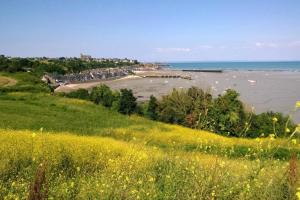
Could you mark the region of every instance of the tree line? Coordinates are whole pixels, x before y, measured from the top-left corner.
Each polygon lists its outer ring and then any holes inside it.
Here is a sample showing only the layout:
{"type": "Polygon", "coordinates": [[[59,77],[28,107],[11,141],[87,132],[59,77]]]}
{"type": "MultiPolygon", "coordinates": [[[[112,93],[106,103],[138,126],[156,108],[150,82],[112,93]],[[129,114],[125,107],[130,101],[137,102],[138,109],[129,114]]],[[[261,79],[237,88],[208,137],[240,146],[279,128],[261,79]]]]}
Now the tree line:
{"type": "Polygon", "coordinates": [[[5,55],[0,55],[0,71],[13,73],[18,72],[30,71],[39,76],[45,72],[52,73],[62,74],[71,73],[77,73],[84,70],[100,68],[111,68],[118,67],[127,66],[135,64],[138,64],[138,62],[134,63],[124,62],[115,62],[112,60],[105,60],[100,62],[98,61],[85,61],[75,57],[73,58],[67,58],[63,57],[59,58],[49,58],[45,57],[41,58],[20,58],[16,57],[12,58],[4,56],[5,55]]]}
{"type": "Polygon", "coordinates": [[[148,102],[137,103],[137,99],[133,94],[132,90],[126,89],[122,89],[119,91],[112,91],[107,85],[101,85],[94,88],[90,91],[84,89],[80,89],[63,95],[68,97],[88,100],[127,115],[138,114],[146,117],[150,119],[169,123],[182,125],[191,128],[211,131],[222,135],[238,137],[255,137],[268,136],[271,134],[276,134],[276,136],[284,136],[289,130],[293,130],[296,126],[289,117],[277,112],[267,112],[255,114],[253,110],[247,109],[239,98],[239,93],[231,89],[227,90],[224,94],[213,97],[211,93],[196,87],[192,87],[186,90],[179,90],[175,89],[169,94],[164,96],[159,100],[152,95],[148,102]]]}

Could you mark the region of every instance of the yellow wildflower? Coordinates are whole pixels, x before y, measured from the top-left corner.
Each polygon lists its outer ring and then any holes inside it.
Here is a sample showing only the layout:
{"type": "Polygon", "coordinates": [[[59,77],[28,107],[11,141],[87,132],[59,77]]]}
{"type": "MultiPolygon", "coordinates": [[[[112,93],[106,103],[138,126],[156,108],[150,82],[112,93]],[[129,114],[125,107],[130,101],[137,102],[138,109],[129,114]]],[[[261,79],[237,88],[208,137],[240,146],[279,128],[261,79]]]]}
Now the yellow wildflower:
{"type": "Polygon", "coordinates": [[[250,189],[250,184],[248,184],[246,185],[248,192],[250,189]]]}
{"type": "Polygon", "coordinates": [[[215,195],[215,191],[212,191],[211,196],[214,197],[215,197],[216,193],[215,195]]]}
{"type": "Polygon", "coordinates": [[[286,133],[289,133],[290,131],[289,127],[288,129],[287,127],[285,130],[286,133]]]}
{"type": "Polygon", "coordinates": [[[275,117],[273,117],[272,121],[275,123],[279,120],[275,117]]]}
{"type": "Polygon", "coordinates": [[[292,144],[296,145],[297,144],[297,140],[295,139],[293,139],[291,140],[292,144]]]}
{"type": "Polygon", "coordinates": [[[296,132],[300,132],[300,124],[298,124],[295,130],[296,132]]]}
{"type": "Polygon", "coordinates": [[[32,133],[32,138],[36,137],[36,133],[32,133]]]}
{"type": "Polygon", "coordinates": [[[300,101],[297,101],[295,105],[296,108],[300,108],[300,101]]]}
{"type": "Polygon", "coordinates": [[[149,179],[150,182],[153,182],[154,180],[153,176],[152,178],[151,176],[149,179]]]}
{"type": "Polygon", "coordinates": [[[223,160],[220,164],[220,166],[222,169],[225,165],[225,162],[223,160]]]}
{"type": "Polygon", "coordinates": [[[134,189],[134,190],[131,191],[132,194],[134,194],[138,192],[138,191],[134,189]]]}
{"type": "Polygon", "coordinates": [[[297,192],[296,195],[298,200],[300,200],[300,192],[297,192]]]}

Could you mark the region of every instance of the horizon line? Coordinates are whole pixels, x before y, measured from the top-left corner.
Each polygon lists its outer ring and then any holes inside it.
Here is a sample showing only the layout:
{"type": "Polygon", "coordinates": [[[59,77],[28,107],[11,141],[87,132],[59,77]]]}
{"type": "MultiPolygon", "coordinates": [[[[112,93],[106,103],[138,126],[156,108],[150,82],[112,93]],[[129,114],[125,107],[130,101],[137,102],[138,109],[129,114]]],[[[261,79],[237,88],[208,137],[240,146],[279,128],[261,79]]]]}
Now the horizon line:
{"type": "MultiPolygon", "coordinates": [[[[127,56],[123,57],[92,57],[95,58],[103,58],[112,59],[116,58],[119,59],[123,59],[127,58],[128,59],[137,60],[141,62],[148,63],[146,62],[159,63],[190,63],[197,62],[201,63],[208,62],[300,62],[300,58],[299,60],[295,59],[290,59],[266,60],[258,60],[252,59],[246,60],[151,60],[153,59],[149,60],[145,59],[146,60],[135,58],[131,58],[127,56]]],[[[0,54],[0,55],[4,55],[5,57],[18,58],[44,58],[42,57],[51,58],[59,58],[63,57],[68,58],[79,58],[81,57],[73,56],[54,56],[56,57],[48,56],[13,56],[2,54],[0,54]]]]}

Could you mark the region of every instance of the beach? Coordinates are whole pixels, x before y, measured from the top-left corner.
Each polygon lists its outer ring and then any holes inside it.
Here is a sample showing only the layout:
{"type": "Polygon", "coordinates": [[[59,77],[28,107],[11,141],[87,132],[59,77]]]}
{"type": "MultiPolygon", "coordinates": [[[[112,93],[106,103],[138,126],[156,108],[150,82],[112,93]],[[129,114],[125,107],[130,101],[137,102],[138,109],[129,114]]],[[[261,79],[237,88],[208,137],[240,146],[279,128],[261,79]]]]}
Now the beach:
{"type": "MultiPolygon", "coordinates": [[[[159,70],[147,72],[142,71],[133,76],[130,76],[115,80],[63,85],[56,89],[57,92],[67,92],[81,88],[89,89],[100,84],[105,84],[114,89],[128,88],[133,90],[135,96],[141,101],[149,99],[152,94],[158,98],[171,92],[173,88],[180,89],[188,88],[192,86],[196,86],[210,91],[215,95],[224,93],[226,89],[234,89],[240,93],[240,99],[245,103],[248,108],[253,108],[256,113],[258,113],[273,110],[271,111],[282,112],[287,115],[293,111],[296,101],[300,101],[300,72],[284,71],[225,71],[221,73],[197,72],[183,72],[179,70],[159,70]],[[187,76],[191,77],[191,80],[180,78],[141,78],[146,75],[148,76],[157,75],[172,75],[187,76]]],[[[296,123],[300,123],[300,113],[299,111],[295,113],[293,118],[296,123]]]]}

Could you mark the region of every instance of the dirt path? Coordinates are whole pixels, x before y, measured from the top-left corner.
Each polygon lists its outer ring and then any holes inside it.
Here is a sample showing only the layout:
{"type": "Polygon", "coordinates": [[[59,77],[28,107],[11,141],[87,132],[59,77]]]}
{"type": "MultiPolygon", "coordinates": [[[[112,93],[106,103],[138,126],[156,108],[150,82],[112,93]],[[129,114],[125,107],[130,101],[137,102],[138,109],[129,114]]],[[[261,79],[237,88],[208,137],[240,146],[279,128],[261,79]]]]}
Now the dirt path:
{"type": "Polygon", "coordinates": [[[17,80],[7,77],[3,76],[0,76],[0,87],[6,87],[15,85],[17,82],[17,80]]]}

